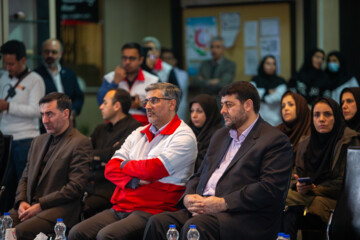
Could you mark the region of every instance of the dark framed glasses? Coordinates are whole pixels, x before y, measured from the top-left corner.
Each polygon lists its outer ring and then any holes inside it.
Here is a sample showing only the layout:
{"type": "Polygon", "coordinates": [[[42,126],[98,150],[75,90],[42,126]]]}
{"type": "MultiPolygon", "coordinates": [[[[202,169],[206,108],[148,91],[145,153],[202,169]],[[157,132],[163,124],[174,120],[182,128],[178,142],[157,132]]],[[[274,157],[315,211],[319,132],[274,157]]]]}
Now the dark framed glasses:
{"type": "Polygon", "coordinates": [[[172,98],[165,98],[151,97],[151,98],[143,100],[142,103],[143,107],[145,107],[146,106],[148,102],[153,106],[160,102],[160,100],[172,100],[172,98]]]}

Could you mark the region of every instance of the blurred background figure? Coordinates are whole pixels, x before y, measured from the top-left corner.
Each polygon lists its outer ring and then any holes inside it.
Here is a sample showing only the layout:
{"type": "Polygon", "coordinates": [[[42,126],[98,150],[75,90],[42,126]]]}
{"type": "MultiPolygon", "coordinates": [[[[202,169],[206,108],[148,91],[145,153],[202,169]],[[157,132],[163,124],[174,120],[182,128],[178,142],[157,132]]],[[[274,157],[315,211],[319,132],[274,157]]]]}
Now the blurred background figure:
{"type": "Polygon", "coordinates": [[[141,65],[141,69],[142,69],[156,76],[158,75],[153,71],[156,63],[156,57],[154,51],[149,47],[142,47],[141,50],[141,54],[144,59],[141,65]]]}
{"type": "Polygon", "coordinates": [[[177,59],[174,54],[172,50],[163,48],[161,52],[161,59],[165,62],[169,64],[173,67],[171,71],[170,72],[169,78],[169,82],[179,86],[182,92],[181,102],[180,103],[179,108],[177,113],[180,118],[184,120],[187,119],[187,115],[188,107],[187,109],[188,87],[189,85],[188,76],[187,72],[177,67],[178,60],[177,59]]]}
{"type": "Polygon", "coordinates": [[[172,67],[171,65],[161,60],[160,56],[161,54],[161,45],[160,41],[156,38],[152,36],[148,36],[143,38],[142,42],[144,47],[148,47],[152,49],[152,51],[155,55],[156,61],[155,60],[155,65],[153,70],[154,72],[159,78],[161,82],[168,82],[169,80],[170,70],[171,72],[172,67]]]}
{"type": "Polygon", "coordinates": [[[215,98],[207,94],[200,94],[191,101],[189,105],[190,109],[191,119],[189,125],[195,134],[197,139],[198,153],[195,165],[195,172],[199,168],[209,146],[211,137],[213,136],[214,132],[222,126],[220,112],[217,106],[217,103],[215,98]]]}
{"type": "Polygon", "coordinates": [[[341,93],[340,100],[342,112],[343,116],[348,127],[358,132],[360,132],[360,111],[359,113],[358,109],[360,106],[360,88],[345,88],[341,93]]]}
{"type": "Polygon", "coordinates": [[[224,54],[225,50],[223,38],[220,36],[215,36],[210,42],[210,47],[212,59],[206,60],[201,63],[198,73],[197,77],[195,78],[194,85],[201,88],[201,91],[208,93],[212,95],[217,95],[220,89],[234,80],[236,69],[236,63],[226,58],[224,54]]]}
{"type": "Polygon", "coordinates": [[[340,94],[344,88],[355,87],[359,87],[359,84],[355,76],[351,73],[347,71],[347,67],[344,59],[341,53],[337,51],[333,51],[328,54],[327,59],[327,67],[325,71],[329,79],[328,86],[330,93],[326,95],[337,101],[340,99],[340,94]]]}
{"type": "Polygon", "coordinates": [[[268,55],[263,58],[258,68],[258,75],[252,78],[251,82],[257,89],[259,93],[261,100],[260,114],[263,119],[272,125],[275,126],[281,123],[281,116],[279,115],[280,109],[280,103],[282,95],[286,92],[287,88],[285,80],[281,77],[277,76],[276,71],[276,60],[274,56],[268,55]]]}
{"type": "Polygon", "coordinates": [[[308,104],[312,104],[313,101],[318,97],[323,96],[323,92],[328,89],[329,81],[327,74],[322,70],[322,65],[324,61],[325,57],[325,52],[320,49],[314,49],[310,54],[306,56],[305,61],[299,72],[295,76],[290,79],[288,87],[293,91],[298,93],[305,97],[308,104]]]}
{"type": "Polygon", "coordinates": [[[282,123],[276,127],[288,136],[293,148],[294,158],[295,158],[297,150],[298,145],[301,139],[309,135],[310,134],[311,114],[310,110],[304,97],[299,94],[289,91],[288,91],[282,96],[281,103],[281,113],[282,123]]]}

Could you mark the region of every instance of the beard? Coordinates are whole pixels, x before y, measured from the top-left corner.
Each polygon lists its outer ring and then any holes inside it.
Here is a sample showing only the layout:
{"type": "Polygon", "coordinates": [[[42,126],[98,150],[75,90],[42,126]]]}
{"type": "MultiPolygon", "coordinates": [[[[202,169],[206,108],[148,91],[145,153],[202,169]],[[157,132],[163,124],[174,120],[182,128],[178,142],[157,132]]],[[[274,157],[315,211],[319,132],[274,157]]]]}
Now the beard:
{"type": "Polygon", "coordinates": [[[224,119],[225,123],[225,126],[228,128],[236,130],[242,126],[248,119],[249,118],[245,112],[246,111],[242,108],[239,113],[235,116],[233,116],[233,117],[228,114],[223,114],[224,119]],[[229,119],[228,120],[227,122],[225,118],[229,119]]]}
{"type": "Polygon", "coordinates": [[[51,57],[49,57],[45,59],[44,62],[45,66],[48,68],[53,69],[57,67],[60,61],[60,58],[56,59],[51,57]]]}

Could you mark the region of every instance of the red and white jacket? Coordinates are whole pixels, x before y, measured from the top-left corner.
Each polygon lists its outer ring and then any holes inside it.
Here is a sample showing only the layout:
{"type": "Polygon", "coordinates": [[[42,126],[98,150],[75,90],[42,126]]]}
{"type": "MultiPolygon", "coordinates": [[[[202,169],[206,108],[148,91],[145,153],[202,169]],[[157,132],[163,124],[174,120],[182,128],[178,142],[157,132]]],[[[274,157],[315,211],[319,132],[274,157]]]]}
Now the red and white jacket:
{"type": "Polygon", "coordinates": [[[178,210],[174,207],[184,192],[186,183],[189,178],[193,173],[195,160],[197,155],[197,144],[195,135],[188,125],[181,120],[176,115],[159,134],[154,137],[150,130],[151,124],[144,127],[140,127],[134,131],[128,137],[120,149],[116,151],[112,158],[107,164],[105,168],[105,177],[117,186],[111,200],[114,210],[124,212],[131,212],[137,210],[148,212],[152,214],[156,214],[165,211],[173,211],[178,210]],[[152,182],[146,185],[141,186],[131,187],[130,184],[139,180],[144,180],[152,182]]]}

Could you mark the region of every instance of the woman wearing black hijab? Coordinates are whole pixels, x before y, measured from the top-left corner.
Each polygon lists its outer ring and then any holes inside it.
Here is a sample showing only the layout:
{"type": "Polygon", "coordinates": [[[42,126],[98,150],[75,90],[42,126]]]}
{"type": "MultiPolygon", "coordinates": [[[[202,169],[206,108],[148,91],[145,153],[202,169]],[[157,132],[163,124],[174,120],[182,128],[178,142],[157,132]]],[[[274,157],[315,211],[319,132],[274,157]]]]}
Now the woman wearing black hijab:
{"type": "Polygon", "coordinates": [[[311,134],[299,144],[295,161],[294,178],[291,184],[286,201],[288,208],[284,218],[284,231],[290,234],[292,240],[296,240],[296,234],[298,229],[301,216],[303,216],[305,207],[306,212],[319,216],[322,222],[327,223],[330,215],[330,209],[334,209],[341,190],[344,175],[348,146],[360,146],[359,136],[357,132],[347,127],[342,117],[339,105],[333,99],[327,98],[319,98],[315,100],[312,112],[311,127],[311,134]],[[301,178],[310,177],[311,183],[301,182],[301,178]]]}
{"type": "Polygon", "coordinates": [[[286,92],[287,88],[285,80],[281,77],[277,76],[276,71],[276,60],[274,56],[268,55],[263,58],[258,68],[258,75],[252,78],[251,82],[257,89],[261,99],[262,100],[260,110],[260,114],[263,119],[272,125],[275,126],[281,123],[281,118],[278,114],[274,114],[280,112],[280,103],[282,95],[286,92]]]}
{"type": "Polygon", "coordinates": [[[360,104],[360,88],[356,87],[358,88],[345,88],[341,93],[340,100],[342,112],[343,116],[348,127],[358,132],[360,132],[360,110],[359,112],[360,104]]]}
{"type": "Polygon", "coordinates": [[[340,97],[341,92],[344,88],[355,87],[359,87],[359,83],[354,75],[346,70],[346,65],[345,60],[340,52],[336,51],[328,53],[327,62],[327,67],[325,71],[329,78],[328,89],[331,91],[329,96],[337,101],[340,97]]]}
{"type": "Polygon", "coordinates": [[[220,112],[218,108],[217,103],[215,98],[207,94],[200,94],[193,99],[190,103],[189,106],[191,114],[191,119],[189,125],[195,134],[197,138],[198,154],[195,165],[195,172],[199,168],[208,148],[211,138],[214,132],[222,126],[221,121],[221,117],[220,112]]]}
{"type": "Polygon", "coordinates": [[[318,97],[324,96],[324,92],[328,89],[329,82],[328,77],[325,72],[321,69],[323,61],[324,61],[325,55],[324,51],[320,49],[315,49],[307,56],[303,65],[300,70],[290,81],[288,86],[290,90],[298,93],[305,97],[308,104],[312,104],[313,101],[318,97]]]}

